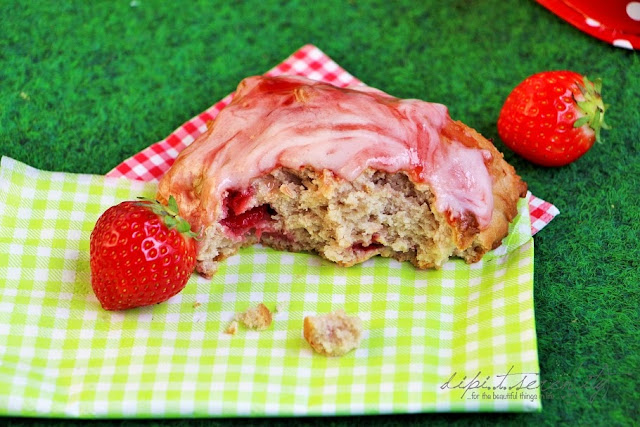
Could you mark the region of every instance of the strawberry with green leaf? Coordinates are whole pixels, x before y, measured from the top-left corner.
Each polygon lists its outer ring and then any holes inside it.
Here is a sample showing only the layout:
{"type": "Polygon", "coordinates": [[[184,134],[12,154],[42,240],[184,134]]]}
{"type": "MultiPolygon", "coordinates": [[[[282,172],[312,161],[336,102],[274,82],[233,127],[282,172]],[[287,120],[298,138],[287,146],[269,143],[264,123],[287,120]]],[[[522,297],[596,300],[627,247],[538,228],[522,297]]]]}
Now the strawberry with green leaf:
{"type": "Polygon", "coordinates": [[[125,201],[106,210],[97,221],[90,238],[90,262],[92,287],[103,308],[107,310],[121,310],[160,303],[175,295],[183,289],[195,267],[196,260],[195,235],[191,230],[190,224],[179,216],[176,200],[171,195],[167,207],[155,201],[140,198],[140,201],[125,201]]]}
{"type": "Polygon", "coordinates": [[[604,120],[606,107],[601,97],[602,79],[591,81],[587,77],[572,71],[549,71],[539,73],[527,78],[514,89],[507,98],[501,110],[497,124],[499,136],[507,146],[529,161],[544,166],[563,166],[576,160],[588,151],[596,141],[601,141],[600,135],[601,129],[609,129],[604,120]]]}

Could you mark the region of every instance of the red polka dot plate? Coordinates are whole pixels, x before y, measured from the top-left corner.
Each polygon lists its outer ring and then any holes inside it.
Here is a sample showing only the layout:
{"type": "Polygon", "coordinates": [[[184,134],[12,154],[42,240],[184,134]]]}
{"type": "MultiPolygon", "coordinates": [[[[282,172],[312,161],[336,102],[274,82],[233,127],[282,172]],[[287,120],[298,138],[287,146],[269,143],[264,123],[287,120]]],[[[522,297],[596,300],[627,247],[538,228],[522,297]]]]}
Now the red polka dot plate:
{"type": "Polygon", "coordinates": [[[618,0],[537,0],[537,2],[561,18],[582,31],[592,36],[618,47],[629,49],[640,49],[640,1],[618,0]]]}

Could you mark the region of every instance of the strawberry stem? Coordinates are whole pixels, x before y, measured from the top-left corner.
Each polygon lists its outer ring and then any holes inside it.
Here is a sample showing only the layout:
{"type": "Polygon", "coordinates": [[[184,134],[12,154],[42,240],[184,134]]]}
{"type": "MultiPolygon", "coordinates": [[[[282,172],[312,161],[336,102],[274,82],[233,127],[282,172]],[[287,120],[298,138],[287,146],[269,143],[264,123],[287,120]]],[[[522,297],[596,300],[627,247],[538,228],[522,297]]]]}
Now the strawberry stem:
{"type": "Polygon", "coordinates": [[[595,132],[596,142],[602,142],[600,135],[601,129],[609,129],[609,126],[605,123],[604,118],[605,112],[608,106],[604,104],[601,96],[602,82],[602,78],[596,78],[593,82],[584,75],[582,85],[580,82],[576,82],[577,87],[579,88],[582,99],[579,100],[574,97],[578,110],[584,115],[576,120],[573,125],[574,129],[587,125],[595,132]]]}
{"type": "Polygon", "coordinates": [[[155,214],[162,218],[164,223],[169,229],[176,228],[176,230],[185,235],[192,238],[197,238],[197,234],[191,231],[191,226],[186,220],[179,216],[179,210],[176,199],[171,195],[169,198],[167,206],[162,204],[158,201],[142,197],[137,198],[142,201],[139,205],[150,208],[155,214]]]}

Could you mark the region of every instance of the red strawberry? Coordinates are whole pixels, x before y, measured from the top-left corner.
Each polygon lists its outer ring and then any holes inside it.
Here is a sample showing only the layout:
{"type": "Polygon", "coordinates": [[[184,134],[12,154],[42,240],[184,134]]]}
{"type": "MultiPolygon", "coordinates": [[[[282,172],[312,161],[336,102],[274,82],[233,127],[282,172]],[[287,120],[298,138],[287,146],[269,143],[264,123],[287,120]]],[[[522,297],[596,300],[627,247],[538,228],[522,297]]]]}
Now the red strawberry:
{"type": "Polygon", "coordinates": [[[608,129],[604,121],[605,106],[600,95],[602,83],[600,79],[591,82],[588,78],[572,71],[550,71],[536,74],[527,78],[515,88],[507,98],[500,113],[497,125],[499,135],[506,145],[521,156],[537,164],[544,166],[561,166],[572,162],[580,157],[590,149],[595,141],[600,141],[600,128],[608,129]]]}
{"type": "Polygon", "coordinates": [[[165,301],[179,292],[184,288],[195,266],[196,258],[195,244],[189,223],[178,216],[178,207],[174,198],[170,197],[168,206],[164,206],[157,202],[148,200],[123,202],[106,210],[98,220],[91,234],[90,245],[91,284],[95,293],[103,308],[107,310],[119,310],[155,304],[165,301]]]}

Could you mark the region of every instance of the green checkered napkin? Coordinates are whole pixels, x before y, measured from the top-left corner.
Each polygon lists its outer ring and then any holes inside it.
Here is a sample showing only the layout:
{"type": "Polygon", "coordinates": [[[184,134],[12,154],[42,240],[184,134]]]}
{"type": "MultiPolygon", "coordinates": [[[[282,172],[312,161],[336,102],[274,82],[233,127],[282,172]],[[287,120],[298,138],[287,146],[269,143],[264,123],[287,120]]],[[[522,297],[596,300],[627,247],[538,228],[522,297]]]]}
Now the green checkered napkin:
{"type": "Polygon", "coordinates": [[[344,269],[312,255],[276,252],[256,245],[225,261],[212,281],[193,275],[183,292],[163,304],[124,312],[104,312],[90,288],[89,235],[97,218],[106,208],[122,200],[154,195],[154,184],[95,176],[42,172],[4,156],[0,170],[0,415],[71,417],[169,417],[358,414],[446,411],[540,411],[536,341],[533,305],[533,244],[525,200],[501,255],[494,253],[472,266],[453,260],[438,271],[419,271],[407,263],[378,258],[344,269]],[[363,319],[365,330],[360,348],[339,359],[316,355],[303,339],[302,326],[305,315],[329,312],[340,308],[363,319]],[[235,313],[261,302],[282,308],[269,329],[260,333],[241,328],[235,336],[223,333],[235,313]]]}

